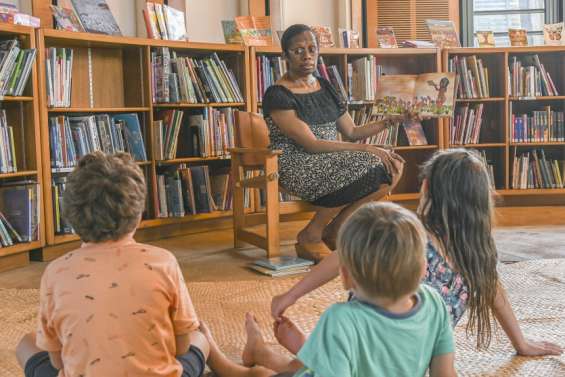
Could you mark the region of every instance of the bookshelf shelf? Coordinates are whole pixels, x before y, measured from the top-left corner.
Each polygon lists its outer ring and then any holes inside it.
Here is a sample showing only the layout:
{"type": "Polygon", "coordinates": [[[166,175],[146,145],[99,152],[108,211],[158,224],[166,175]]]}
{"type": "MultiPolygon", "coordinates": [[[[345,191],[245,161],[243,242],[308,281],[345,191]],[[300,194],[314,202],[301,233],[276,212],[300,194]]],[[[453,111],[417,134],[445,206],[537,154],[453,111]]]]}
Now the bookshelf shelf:
{"type": "Polygon", "coordinates": [[[158,219],[147,220],[143,221],[143,227],[152,227],[182,223],[190,222],[195,221],[208,220],[217,219],[232,216],[232,211],[213,211],[215,212],[197,214],[195,215],[188,215],[181,217],[157,218],[158,219]]]}
{"type": "Polygon", "coordinates": [[[0,95],[0,102],[31,102],[35,99],[33,97],[27,96],[7,96],[1,97],[0,95]]]}
{"type": "Polygon", "coordinates": [[[422,145],[418,146],[396,146],[391,148],[395,151],[411,151],[428,150],[432,150],[437,149],[440,147],[437,145],[422,145]]]}
{"type": "Polygon", "coordinates": [[[490,97],[488,98],[471,98],[473,99],[457,98],[456,101],[458,103],[472,103],[493,102],[502,102],[506,101],[504,97],[490,97]]]}
{"type": "Polygon", "coordinates": [[[0,258],[29,251],[35,249],[42,247],[43,243],[39,241],[35,241],[32,242],[19,243],[11,246],[5,247],[0,248],[0,258]]]}
{"type": "Polygon", "coordinates": [[[449,148],[497,148],[506,147],[506,143],[479,143],[477,144],[451,144],[450,143],[449,148]]]}
{"type": "Polygon", "coordinates": [[[157,165],[172,165],[186,163],[198,163],[214,161],[230,161],[229,157],[224,157],[218,156],[220,157],[193,157],[179,158],[168,160],[155,160],[157,165]]]}
{"type": "Polygon", "coordinates": [[[21,177],[28,177],[35,176],[39,175],[37,170],[32,170],[30,171],[23,171],[11,173],[4,173],[0,174],[0,179],[5,179],[21,177]]]}
{"type": "Polygon", "coordinates": [[[517,143],[515,142],[511,142],[510,145],[512,146],[521,147],[525,147],[546,146],[561,146],[565,147],[565,142],[521,142],[517,143]]]}
{"type": "Polygon", "coordinates": [[[246,106],[246,104],[242,102],[236,102],[232,103],[158,103],[153,105],[154,108],[203,108],[210,107],[214,108],[227,107],[239,107],[246,106]]]}
{"type": "Polygon", "coordinates": [[[520,102],[527,101],[544,101],[561,100],[565,100],[565,96],[539,96],[537,97],[510,97],[510,101],[520,102]]]}
{"type": "Polygon", "coordinates": [[[81,108],[74,108],[71,107],[67,108],[48,108],[48,113],[110,113],[133,112],[147,112],[151,111],[151,107],[134,107],[102,108],[91,108],[87,107],[81,108]]]}
{"type": "Polygon", "coordinates": [[[565,195],[565,189],[509,189],[505,190],[497,190],[497,194],[504,196],[532,196],[555,195],[565,195]]]}

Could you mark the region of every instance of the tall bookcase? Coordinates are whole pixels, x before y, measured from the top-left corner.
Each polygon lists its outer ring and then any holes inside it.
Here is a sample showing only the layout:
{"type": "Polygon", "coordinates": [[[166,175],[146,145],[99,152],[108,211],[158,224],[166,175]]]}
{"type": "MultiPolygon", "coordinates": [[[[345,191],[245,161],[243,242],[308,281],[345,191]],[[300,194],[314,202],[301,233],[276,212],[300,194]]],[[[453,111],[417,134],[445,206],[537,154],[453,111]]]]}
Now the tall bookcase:
{"type": "Polygon", "coordinates": [[[522,114],[540,110],[549,105],[555,110],[565,111],[565,76],[563,62],[565,47],[533,46],[531,47],[482,48],[466,48],[448,49],[443,51],[443,65],[446,72],[449,66],[449,60],[455,57],[463,58],[475,56],[483,62],[484,66],[488,67],[489,77],[490,96],[485,98],[465,99],[457,99],[457,107],[467,104],[484,104],[484,113],[478,144],[450,144],[451,120],[444,120],[445,147],[455,147],[472,148],[485,153],[487,157],[487,161],[493,165],[496,191],[504,200],[504,205],[510,206],[515,205],[522,206],[526,204],[533,206],[560,203],[559,195],[565,194],[565,189],[516,189],[512,186],[514,155],[543,148],[550,158],[565,161],[565,141],[529,142],[516,142],[512,140],[512,114],[522,114]],[[538,54],[540,61],[553,79],[560,95],[552,96],[515,97],[510,94],[510,66],[515,56],[519,60],[538,54]]]}
{"type": "MultiPolygon", "coordinates": [[[[337,66],[344,83],[347,92],[349,88],[348,79],[348,64],[357,59],[370,56],[374,56],[377,65],[382,66],[382,74],[415,74],[437,72],[442,70],[440,49],[362,49],[326,48],[320,50],[320,55],[324,60],[326,65],[333,65],[337,66]]],[[[438,120],[428,120],[423,123],[424,130],[429,145],[415,146],[409,146],[405,140],[393,149],[402,156],[407,162],[404,176],[389,199],[396,201],[412,201],[417,199],[419,195],[419,166],[436,151],[443,147],[444,139],[442,122],[438,120]]],[[[260,111],[262,105],[258,98],[257,56],[280,56],[281,50],[277,47],[251,47],[250,51],[251,107],[254,112],[260,111]]],[[[372,105],[372,101],[349,101],[348,108],[355,108],[372,105]]],[[[299,206],[292,202],[283,205],[301,210],[299,206]]]]}
{"type": "Polygon", "coordinates": [[[67,175],[72,169],[60,169],[52,167],[50,148],[49,118],[56,115],[79,115],[136,113],[140,122],[147,157],[147,161],[137,161],[144,172],[148,187],[147,205],[140,228],[156,227],[200,220],[207,220],[231,216],[231,211],[219,211],[181,217],[158,218],[155,213],[158,202],[157,174],[164,168],[182,164],[193,164],[229,167],[229,159],[213,157],[209,158],[191,157],[158,160],[154,158],[153,149],[156,148],[152,123],[159,118],[160,110],[174,109],[189,113],[197,113],[205,109],[232,107],[243,110],[249,109],[248,93],[249,87],[246,64],[248,51],[242,46],[166,41],[101,35],[45,29],[38,31],[39,63],[39,89],[41,101],[42,155],[46,220],[47,247],[57,247],[79,239],[75,234],[57,234],[54,214],[57,210],[55,203],[53,182],[54,178],[67,175]],[[180,56],[202,57],[216,52],[234,72],[245,101],[236,103],[208,103],[202,104],[182,103],[153,103],[151,51],[165,46],[180,56]],[[72,72],[71,106],[63,108],[48,107],[46,73],[46,51],[48,47],[72,48],[74,52],[72,72]]]}
{"type": "MultiPolygon", "coordinates": [[[[25,265],[29,263],[28,252],[43,246],[45,241],[45,234],[43,226],[44,211],[42,207],[41,192],[43,185],[41,158],[39,110],[36,64],[33,64],[30,76],[22,97],[15,97],[4,96],[0,98],[0,106],[5,110],[8,124],[13,127],[15,155],[17,162],[17,172],[0,174],[0,187],[18,181],[36,181],[39,187],[38,197],[41,207],[39,214],[39,237],[37,241],[15,244],[11,246],[0,248],[0,271],[25,265]]],[[[21,47],[27,49],[36,47],[35,29],[22,26],[0,23],[0,36],[2,40],[15,38],[19,39],[21,47]]]]}

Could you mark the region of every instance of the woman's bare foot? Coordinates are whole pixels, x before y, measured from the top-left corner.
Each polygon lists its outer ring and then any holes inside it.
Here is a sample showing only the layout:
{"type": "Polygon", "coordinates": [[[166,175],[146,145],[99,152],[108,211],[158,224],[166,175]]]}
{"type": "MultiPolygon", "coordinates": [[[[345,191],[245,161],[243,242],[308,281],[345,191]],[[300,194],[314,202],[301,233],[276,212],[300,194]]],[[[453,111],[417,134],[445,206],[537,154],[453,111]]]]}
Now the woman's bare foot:
{"type": "Polygon", "coordinates": [[[321,229],[312,229],[312,227],[307,226],[307,227],[300,231],[297,236],[297,242],[300,244],[305,244],[318,243],[322,241],[322,233],[321,229]]]}
{"type": "Polygon", "coordinates": [[[326,245],[329,249],[333,251],[337,249],[337,234],[338,230],[335,227],[333,222],[330,222],[324,229],[322,233],[322,240],[326,245]]]}
{"type": "Polygon", "coordinates": [[[246,313],[245,324],[246,331],[247,335],[247,342],[244,348],[242,355],[242,361],[244,366],[250,367],[256,365],[256,357],[255,359],[256,352],[258,352],[266,347],[266,345],[257,322],[255,318],[252,313],[246,313]]]}
{"type": "Polygon", "coordinates": [[[276,338],[280,344],[293,354],[296,355],[302,347],[306,341],[306,336],[298,326],[292,321],[286,317],[282,316],[280,321],[275,322],[274,327],[274,333],[276,338]]]}

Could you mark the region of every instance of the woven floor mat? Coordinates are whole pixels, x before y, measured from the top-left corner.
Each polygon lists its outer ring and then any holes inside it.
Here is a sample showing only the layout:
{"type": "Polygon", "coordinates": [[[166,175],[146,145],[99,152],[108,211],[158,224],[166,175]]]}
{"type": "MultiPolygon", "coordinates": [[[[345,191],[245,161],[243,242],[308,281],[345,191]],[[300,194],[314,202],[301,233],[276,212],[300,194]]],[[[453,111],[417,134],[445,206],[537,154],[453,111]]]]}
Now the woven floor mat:
{"type": "MultiPolygon", "coordinates": [[[[254,312],[265,333],[268,342],[275,344],[272,334],[269,307],[271,297],[290,288],[297,280],[292,278],[258,282],[254,281],[194,283],[188,283],[190,293],[200,318],[208,323],[220,347],[234,360],[238,360],[245,341],[243,322],[245,312],[250,311],[254,312]]],[[[548,340],[565,347],[565,259],[531,261],[501,266],[501,275],[522,328],[528,338],[536,340],[548,340]]],[[[460,376],[487,376],[491,377],[520,376],[565,376],[565,357],[527,358],[513,356],[514,352],[503,332],[499,329],[488,351],[478,352],[474,349],[475,339],[465,337],[465,317],[456,330],[457,357],[457,368],[460,376]]],[[[37,303],[37,290],[13,290],[0,290],[0,377],[22,377],[13,355],[18,338],[34,328],[37,303]]],[[[334,302],[344,300],[346,296],[339,281],[335,280],[304,298],[286,313],[306,332],[310,332],[322,312],[334,302]]]]}

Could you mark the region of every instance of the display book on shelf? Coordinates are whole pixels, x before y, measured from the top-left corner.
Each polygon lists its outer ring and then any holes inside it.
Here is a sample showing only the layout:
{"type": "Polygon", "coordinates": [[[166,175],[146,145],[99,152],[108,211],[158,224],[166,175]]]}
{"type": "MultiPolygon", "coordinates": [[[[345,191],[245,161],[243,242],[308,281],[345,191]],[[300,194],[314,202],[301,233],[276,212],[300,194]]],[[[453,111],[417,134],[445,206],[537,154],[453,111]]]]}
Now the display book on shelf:
{"type": "Polygon", "coordinates": [[[563,91],[565,82],[561,76],[563,47],[522,47],[458,49],[448,49],[443,52],[443,64],[449,69],[456,69],[461,80],[455,119],[445,123],[446,146],[478,149],[487,161],[495,181],[497,192],[503,195],[535,195],[557,193],[564,188],[563,179],[565,152],[565,135],[563,91]]]}
{"type": "Polygon", "coordinates": [[[42,203],[41,199],[42,189],[40,131],[39,127],[35,60],[37,51],[34,29],[22,26],[0,23],[0,120],[0,270],[29,264],[28,252],[41,247],[44,242],[42,203]]]}
{"type": "MultiPolygon", "coordinates": [[[[317,67],[318,75],[327,79],[334,87],[339,96],[347,102],[349,111],[358,125],[370,119],[376,119],[371,115],[375,90],[380,74],[415,74],[441,71],[441,56],[438,49],[360,49],[338,48],[321,48],[320,53],[320,60],[317,67]]],[[[416,166],[420,164],[436,150],[442,147],[443,138],[439,120],[424,121],[423,130],[426,141],[425,145],[411,145],[409,136],[399,124],[366,142],[390,146],[407,158],[411,165],[409,174],[417,177],[416,166]]],[[[250,52],[251,92],[251,107],[253,111],[260,112],[262,107],[262,97],[267,88],[279,79],[284,73],[286,69],[279,47],[251,47],[250,52]]],[[[412,200],[418,197],[418,180],[406,176],[400,183],[396,192],[390,197],[394,200],[412,200]]],[[[281,195],[283,200],[290,201],[297,199],[281,195]]]]}
{"type": "Polygon", "coordinates": [[[65,184],[65,178],[81,156],[96,149],[109,153],[123,151],[131,153],[145,175],[148,186],[148,202],[141,227],[150,227],[197,219],[208,219],[229,216],[230,196],[226,175],[228,156],[227,149],[233,145],[233,110],[246,109],[248,88],[245,68],[246,50],[242,47],[217,44],[193,43],[100,35],[43,29],[39,33],[42,97],[41,116],[48,133],[43,135],[44,151],[44,182],[50,182],[45,194],[47,217],[47,244],[54,245],[78,239],[61,216],[61,198],[65,184]],[[163,84],[160,79],[154,79],[156,52],[168,49],[171,54],[167,90],[194,94],[200,91],[200,101],[193,101],[188,97],[163,100],[156,95],[156,87],[163,84]],[[180,177],[184,178],[182,185],[176,186],[180,177]],[[162,218],[182,215],[182,218],[162,218]]]}

